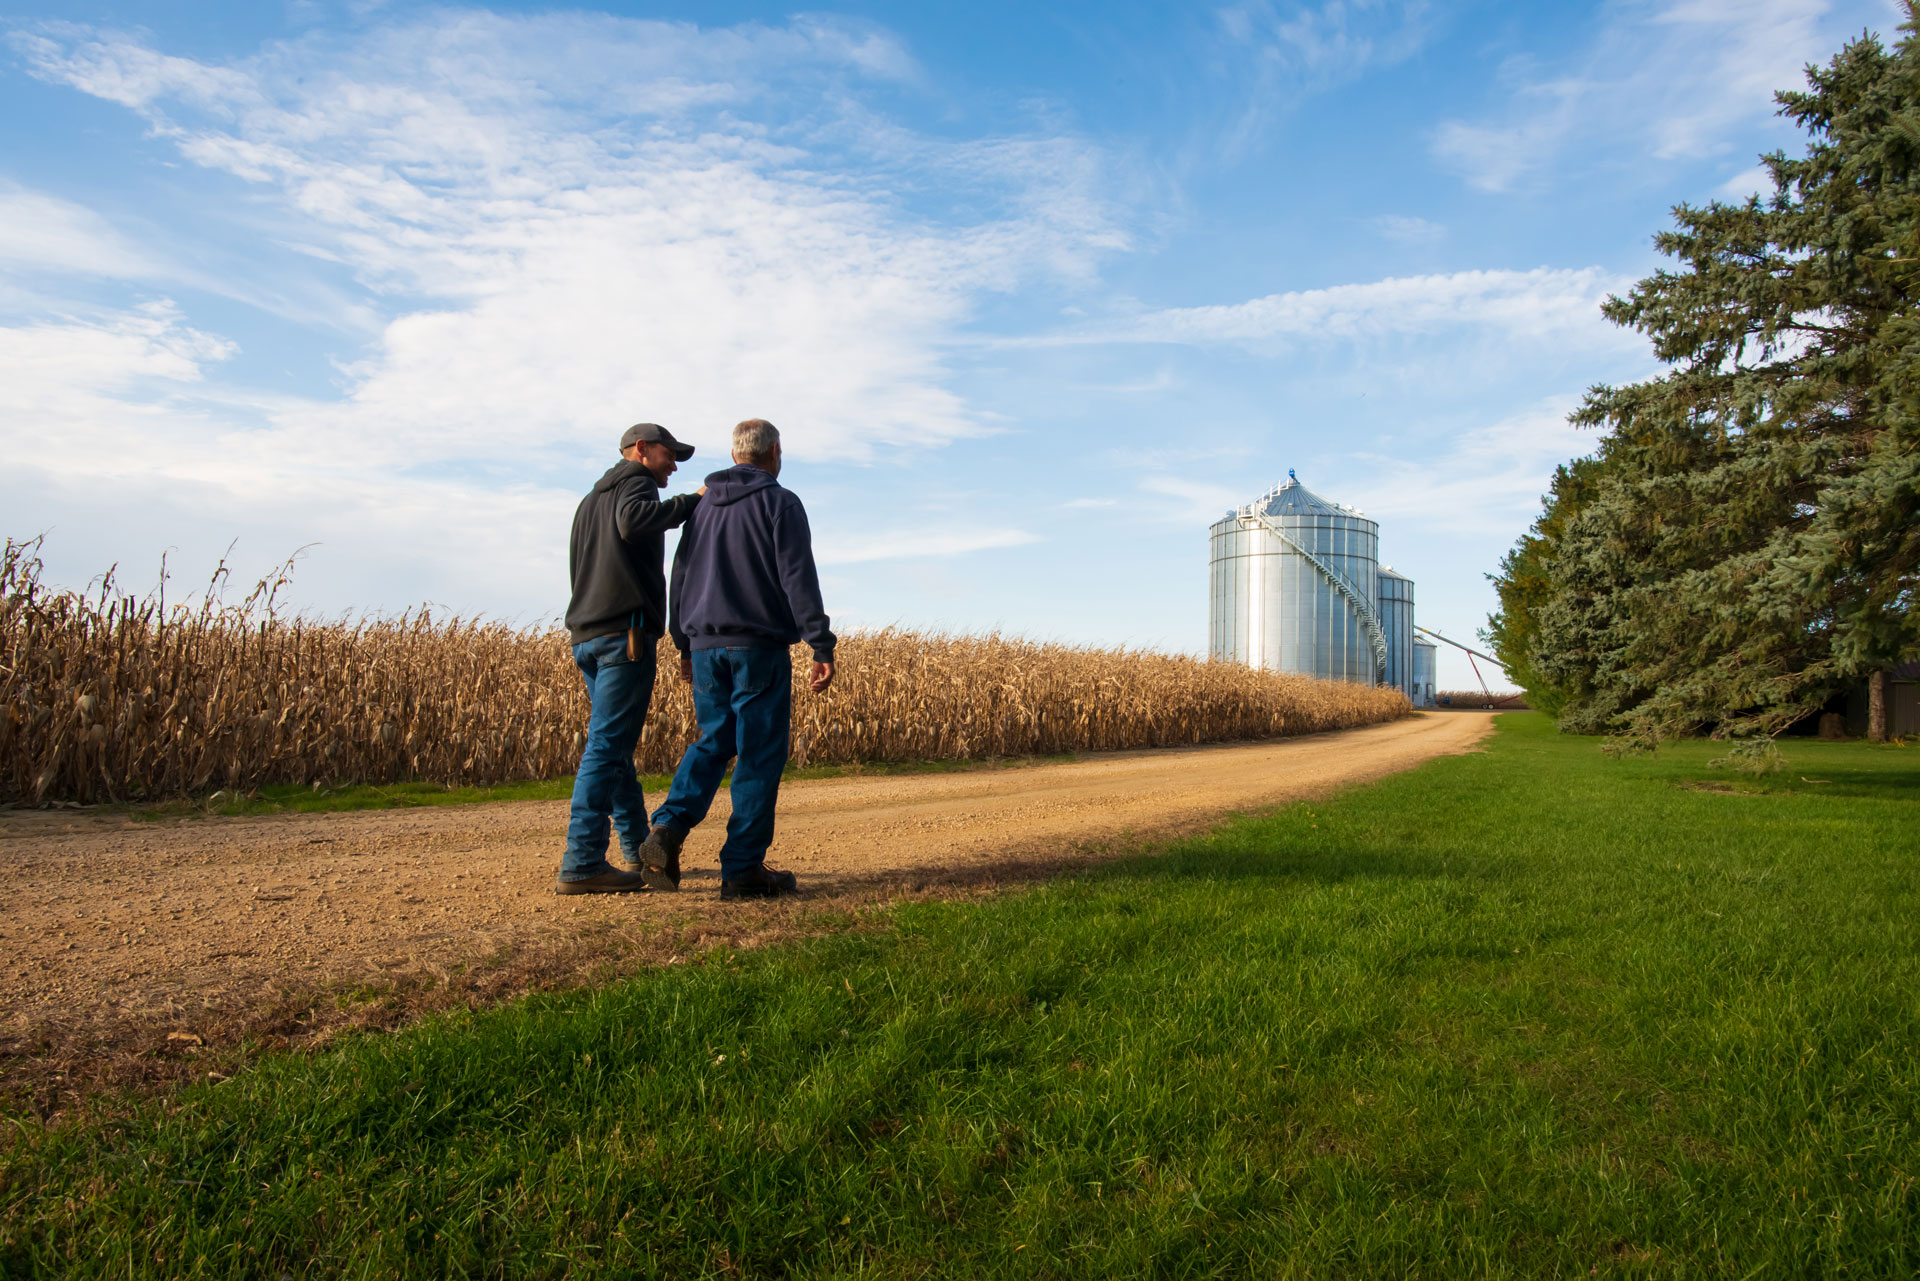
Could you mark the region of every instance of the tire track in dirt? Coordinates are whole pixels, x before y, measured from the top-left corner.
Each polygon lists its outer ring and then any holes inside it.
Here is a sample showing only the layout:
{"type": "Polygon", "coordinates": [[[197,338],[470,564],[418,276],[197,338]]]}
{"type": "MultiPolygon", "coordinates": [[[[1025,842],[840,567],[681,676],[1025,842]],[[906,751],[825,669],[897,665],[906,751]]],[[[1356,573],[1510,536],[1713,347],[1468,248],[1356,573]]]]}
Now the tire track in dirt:
{"type": "Polygon", "coordinates": [[[187,1047],[248,1025],[235,1011],[288,1009],[289,994],[428,985],[485,991],[488,968],[519,967],[519,988],[561,979],[587,965],[721,938],[749,945],[803,929],[807,913],[946,887],[1012,880],[1138,842],[1200,829],[1227,813],[1272,807],[1407,769],[1436,756],[1472,750],[1491,726],[1491,715],[1455,712],[1291,740],[1096,755],[1071,763],[947,774],[846,777],[783,786],[773,862],[799,874],[805,897],[774,904],[719,904],[714,862],[728,812],[724,795],[682,854],[687,874],[680,893],[559,898],[551,892],[567,819],[565,802],[527,802],[353,813],[136,823],[120,817],[33,812],[0,813],[0,929],[0,1061],[57,1064],[81,1077],[86,1055],[187,1047]]]}

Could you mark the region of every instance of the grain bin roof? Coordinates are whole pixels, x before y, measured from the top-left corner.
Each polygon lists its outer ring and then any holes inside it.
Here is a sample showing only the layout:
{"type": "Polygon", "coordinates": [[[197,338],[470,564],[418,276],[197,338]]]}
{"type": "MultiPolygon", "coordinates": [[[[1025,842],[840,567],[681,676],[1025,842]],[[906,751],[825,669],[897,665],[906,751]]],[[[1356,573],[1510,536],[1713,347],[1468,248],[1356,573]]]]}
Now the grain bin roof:
{"type": "Polygon", "coordinates": [[[1360,517],[1365,515],[1356,508],[1335,503],[1309,490],[1290,475],[1287,479],[1253,504],[1268,515],[1287,516],[1324,515],[1346,517],[1360,517]]]}

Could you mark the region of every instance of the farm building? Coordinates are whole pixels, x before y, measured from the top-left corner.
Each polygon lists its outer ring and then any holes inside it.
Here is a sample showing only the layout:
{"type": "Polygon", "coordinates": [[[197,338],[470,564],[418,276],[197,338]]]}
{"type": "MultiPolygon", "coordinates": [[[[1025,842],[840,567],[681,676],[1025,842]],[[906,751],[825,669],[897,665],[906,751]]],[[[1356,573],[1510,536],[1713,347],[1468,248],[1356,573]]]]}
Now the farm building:
{"type": "MultiPolygon", "coordinates": [[[[1886,734],[1898,738],[1920,736],[1920,660],[1900,665],[1887,672],[1884,686],[1886,734]]],[[[1857,736],[1869,735],[1869,684],[1863,680],[1849,691],[1846,702],[1845,721],[1847,733],[1857,736]]]]}

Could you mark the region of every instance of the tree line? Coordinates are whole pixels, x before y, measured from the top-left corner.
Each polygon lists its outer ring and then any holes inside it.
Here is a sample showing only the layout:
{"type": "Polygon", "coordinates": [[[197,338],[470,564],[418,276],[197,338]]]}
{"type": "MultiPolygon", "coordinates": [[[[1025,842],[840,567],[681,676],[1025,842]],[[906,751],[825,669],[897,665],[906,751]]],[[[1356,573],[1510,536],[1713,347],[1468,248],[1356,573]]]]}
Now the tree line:
{"type": "Polygon", "coordinates": [[[1776,94],[1781,113],[1806,131],[1805,154],[1763,156],[1774,190],[1738,204],[1679,205],[1655,245],[1672,263],[1603,306],[1608,319],[1647,335],[1665,372],[1629,386],[1593,386],[1571,420],[1601,432],[1594,453],[1557,469],[1541,515],[1493,574],[1500,602],[1485,636],[1530,699],[1572,732],[1609,733],[1640,744],[1703,731],[1734,738],[1775,735],[1864,678],[1883,700],[1886,668],[1920,655],[1920,618],[1913,609],[1920,558],[1920,150],[1920,6],[1909,0],[1901,38],[1891,48],[1865,34],[1808,75],[1808,90],[1776,94]]]}

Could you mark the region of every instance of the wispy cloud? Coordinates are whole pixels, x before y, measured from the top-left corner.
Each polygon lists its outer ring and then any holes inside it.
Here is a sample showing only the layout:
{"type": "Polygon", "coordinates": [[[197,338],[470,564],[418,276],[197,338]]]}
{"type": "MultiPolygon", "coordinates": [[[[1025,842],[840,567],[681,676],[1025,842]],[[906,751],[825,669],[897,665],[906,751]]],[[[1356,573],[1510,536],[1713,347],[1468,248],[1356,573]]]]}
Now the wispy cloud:
{"type": "Polygon", "coordinates": [[[308,223],[314,252],[346,265],[396,312],[377,349],[352,367],[352,395],[279,427],[308,439],[318,430],[369,460],[400,466],[430,458],[451,433],[486,446],[600,442],[612,420],[643,411],[705,437],[752,406],[792,424],[796,455],[859,454],[879,444],[935,444],[981,431],[967,407],[946,387],[938,340],[967,314],[973,293],[1038,270],[1112,232],[1085,183],[1062,182],[1062,155],[1044,164],[1020,145],[943,160],[1018,187],[1047,186],[1046,215],[1008,214],[944,234],[896,217],[883,190],[861,190],[837,173],[811,171],[804,126],[786,143],[764,126],[709,133],[713,105],[744,112],[788,79],[910,73],[911,61],[879,35],[820,22],[709,33],[685,26],[566,14],[536,20],[453,12],[430,22],[386,30],[344,53],[300,41],[236,66],[209,67],[116,38],[21,39],[38,74],[140,109],[188,159],[278,192],[308,223]]]}
{"type": "Polygon", "coordinates": [[[65,432],[90,426],[98,417],[112,418],[125,436],[129,418],[154,418],[167,413],[167,399],[201,383],[210,364],[229,358],[236,350],[231,342],[189,327],[173,304],[159,301],[130,311],[89,318],[0,328],[0,365],[8,374],[0,383],[0,421],[31,429],[9,432],[9,456],[15,464],[36,461],[41,450],[55,448],[65,432]]]}
{"type": "Polygon", "coordinates": [[[1021,546],[1041,541],[1038,535],[1017,529],[943,530],[914,529],[881,534],[821,538],[817,554],[822,565],[842,565],[887,560],[954,557],[980,551],[1021,546]]]}
{"type": "Polygon", "coordinates": [[[1108,382],[1080,383],[1073,385],[1071,389],[1078,392],[1091,392],[1125,396],[1157,394],[1172,390],[1180,383],[1171,368],[1162,367],[1149,376],[1142,378],[1129,378],[1108,382]]]}
{"type": "MultiPolygon", "coordinates": [[[[381,318],[370,346],[342,362],[343,395],[330,400],[205,395],[232,343],[194,328],[176,308],[88,316],[7,331],[14,352],[36,351],[44,367],[17,395],[59,405],[63,431],[30,452],[49,475],[80,476],[110,439],[126,466],[151,476],[185,471],[241,508],[268,491],[325,527],[335,512],[379,500],[383,544],[413,524],[490,543],[508,518],[539,522],[537,574],[564,583],[552,563],[579,458],[609,454],[619,427],[644,416],[717,452],[730,422],[754,413],[779,421],[796,458],[858,458],[882,449],[922,450],[992,429],[949,384],[948,346],[981,295],[1054,274],[1074,274],[1126,243],[1097,150],[1067,135],[940,140],[905,132],[862,106],[868,87],[910,88],[920,71],[902,46],[876,27],[824,19],[718,29],[572,13],[518,17],[452,9],[346,36],[319,33],[218,65],[158,51],[139,38],[57,24],[13,36],[34,75],[138,111],[157,141],[194,165],[245,180],[305,254],[347,270],[381,318]],[[919,186],[967,207],[967,218],[927,219],[897,194],[919,186]],[[165,426],[146,441],[122,441],[128,405],[165,426]]],[[[14,251],[57,269],[135,275],[148,265],[103,219],[33,193],[0,192],[0,225],[28,227],[35,239],[14,251]]],[[[949,554],[1026,537],[999,531],[993,541],[888,551],[888,539],[843,549],[843,558],[949,554]]],[[[13,456],[41,431],[30,417],[8,416],[0,440],[13,456]]]]}
{"type": "Polygon", "coordinates": [[[91,308],[73,301],[74,285],[105,281],[161,288],[186,288],[237,301],[298,324],[313,325],[362,337],[378,332],[379,315],[362,301],[342,296],[337,287],[311,278],[265,285],[241,270],[222,246],[204,246],[198,262],[186,259],[177,238],[138,218],[120,226],[93,209],[55,195],[0,181],[0,308],[24,315],[85,313],[91,308]]]}
{"type": "Polygon", "coordinates": [[[1033,341],[1049,343],[1125,342],[1198,344],[1345,341],[1375,337],[1491,331],[1526,341],[1558,341],[1572,335],[1600,344],[1618,343],[1617,331],[1598,314],[1601,300],[1631,282],[1598,268],[1564,269],[1539,268],[1529,271],[1479,271],[1408,277],[1276,294],[1238,303],[1161,310],[1033,341]]]}
{"type": "Polygon", "coordinates": [[[1144,513],[1159,523],[1181,525],[1190,528],[1203,527],[1217,520],[1226,512],[1250,500],[1253,495],[1231,485],[1182,477],[1159,477],[1141,484],[1141,491],[1149,500],[1144,513]]]}
{"type": "Polygon", "coordinates": [[[134,279],[150,278],[163,273],[152,256],[90,209],[47,194],[0,182],[0,265],[10,270],[134,279]]]}
{"type": "Polygon", "coordinates": [[[1391,513],[1395,522],[1443,522],[1451,532],[1509,535],[1535,517],[1556,465],[1590,452],[1598,441],[1594,433],[1574,427],[1566,420],[1580,399],[1575,395],[1546,398],[1517,413],[1458,433],[1445,451],[1416,460],[1362,451],[1347,460],[1353,474],[1337,483],[1353,493],[1355,504],[1372,513],[1391,513]]]}
{"type": "Polygon", "coordinates": [[[1848,3],[1843,21],[1832,21],[1832,0],[1629,0],[1611,6],[1592,45],[1566,67],[1519,82],[1505,108],[1482,120],[1447,119],[1434,130],[1434,156],[1475,186],[1490,191],[1507,191],[1549,168],[1563,152],[1578,148],[1589,165],[1597,153],[1633,153],[1658,159],[1694,159],[1727,151],[1731,135],[1775,113],[1774,91],[1802,87],[1804,66],[1827,58],[1841,39],[1859,31],[1859,18],[1889,20],[1890,8],[1848,3]]]}
{"type": "Polygon", "coordinates": [[[1226,66],[1242,88],[1242,105],[1226,139],[1228,151],[1241,150],[1255,141],[1305,95],[1410,57],[1428,41],[1435,26],[1427,0],[1323,0],[1319,3],[1302,3],[1297,0],[1244,0],[1216,10],[1226,66]]]}
{"type": "MultiPolygon", "coordinates": [[[[327,457],[323,448],[289,457],[284,442],[258,426],[278,415],[298,416],[308,405],[296,399],[252,394],[216,381],[221,365],[237,353],[234,343],[188,325],[177,306],[163,300],[126,311],[0,328],[0,432],[9,465],[0,476],[1,506],[37,509],[48,494],[64,494],[67,517],[90,528],[78,537],[95,542],[109,528],[168,529],[166,543],[210,520],[207,542],[216,550],[242,532],[252,535],[251,548],[272,558],[317,541],[347,556],[333,559],[349,585],[365,581],[370,565],[431,564],[437,588],[481,600],[503,583],[553,577],[552,547],[525,537],[527,529],[563,529],[575,495],[510,482],[480,491],[456,474],[403,474],[327,457]]],[[[149,542],[137,548],[139,557],[158,556],[149,542]]]]}
{"type": "Polygon", "coordinates": [[[1754,166],[1742,171],[1726,181],[1719,187],[1718,194],[1727,199],[1741,201],[1752,195],[1770,195],[1774,189],[1772,174],[1764,166],[1754,166]]]}
{"type": "Polygon", "coordinates": [[[1429,31],[1429,6],[1425,0],[1327,0],[1317,4],[1286,0],[1251,0],[1222,7],[1218,15],[1223,30],[1252,54],[1280,70],[1302,78],[1342,78],[1380,64],[1399,61],[1417,50],[1429,31]]]}
{"type": "Polygon", "coordinates": [[[1432,245],[1446,238],[1447,231],[1445,227],[1416,216],[1394,215],[1382,215],[1371,219],[1371,226],[1384,238],[1395,243],[1411,246],[1432,245]]]}

